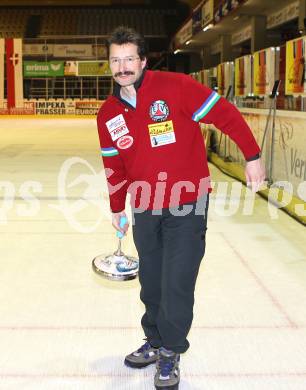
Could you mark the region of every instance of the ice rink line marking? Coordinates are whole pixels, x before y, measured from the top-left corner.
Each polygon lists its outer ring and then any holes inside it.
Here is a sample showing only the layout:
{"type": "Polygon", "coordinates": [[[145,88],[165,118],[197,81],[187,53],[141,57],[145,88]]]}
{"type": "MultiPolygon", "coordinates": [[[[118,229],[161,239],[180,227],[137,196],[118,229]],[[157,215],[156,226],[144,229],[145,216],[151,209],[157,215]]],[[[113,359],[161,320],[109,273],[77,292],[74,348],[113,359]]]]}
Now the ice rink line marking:
{"type": "MultiPolygon", "coordinates": [[[[80,200],[101,200],[102,196],[100,197],[93,197],[73,196],[68,196],[64,197],[54,196],[42,196],[38,197],[35,197],[35,200],[80,200]]],[[[11,197],[6,197],[0,196],[0,200],[22,200],[20,201],[28,200],[32,200],[32,198],[28,198],[19,196],[11,197]]]]}
{"type": "Polygon", "coordinates": [[[289,316],[286,312],[284,308],[278,300],[270,291],[261,280],[258,275],[254,272],[243,255],[234,247],[223,232],[219,232],[219,234],[224,240],[232,250],[239,259],[245,268],[251,275],[257,283],[265,293],[270,299],[273,304],[285,318],[289,324],[291,328],[295,328],[299,327],[295,323],[289,316]]]}
{"type": "MultiPolygon", "coordinates": [[[[82,374],[30,374],[22,373],[0,374],[0,378],[5,379],[16,379],[20,378],[23,379],[27,378],[44,379],[86,379],[109,378],[151,378],[152,374],[144,372],[142,375],[134,375],[121,373],[115,374],[82,374]]],[[[222,372],[218,373],[196,374],[184,373],[185,378],[212,378],[221,379],[244,378],[289,378],[302,378],[306,377],[306,371],[304,372],[253,372],[255,373],[248,372],[244,373],[222,372]]]]}
{"type": "MultiPolygon", "coordinates": [[[[107,331],[138,330],[140,326],[122,326],[118,327],[106,326],[61,326],[21,326],[0,326],[0,331],[107,331]]],[[[195,330],[234,330],[290,330],[294,329],[298,330],[306,329],[306,326],[300,326],[302,327],[295,326],[294,328],[290,325],[270,326],[234,326],[228,325],[230,326],[193,326],[192,329],[195,330]]]]}

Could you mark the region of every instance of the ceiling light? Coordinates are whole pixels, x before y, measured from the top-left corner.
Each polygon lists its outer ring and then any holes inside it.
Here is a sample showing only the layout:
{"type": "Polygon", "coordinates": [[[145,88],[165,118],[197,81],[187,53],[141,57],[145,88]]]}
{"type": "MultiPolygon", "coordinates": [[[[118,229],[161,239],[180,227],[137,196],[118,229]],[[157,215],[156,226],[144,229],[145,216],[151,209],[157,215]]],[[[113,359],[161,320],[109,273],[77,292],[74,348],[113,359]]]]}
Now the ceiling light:
{"type": "Polygon", "coordinates": [[[205,26],[203,29],[204,32],[212,28],[213,26],[213,24],[208,24],[210,25],[205,26]]]}

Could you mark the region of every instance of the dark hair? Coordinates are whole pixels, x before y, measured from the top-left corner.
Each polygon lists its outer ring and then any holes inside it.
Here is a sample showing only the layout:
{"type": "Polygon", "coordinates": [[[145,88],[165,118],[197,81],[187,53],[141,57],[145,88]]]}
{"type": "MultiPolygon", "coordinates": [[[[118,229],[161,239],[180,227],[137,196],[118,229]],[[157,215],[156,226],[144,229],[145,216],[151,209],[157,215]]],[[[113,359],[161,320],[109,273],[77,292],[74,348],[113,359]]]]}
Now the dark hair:
{"type": "Polygon", "coordinates": [[[131,28],[124,26],[120,26],[111,32],[111,33],[107,41],[107,54],[109,58],[110,44],[122,45],[127,43],[131,43],[137,45],[137,52],[141,60],[142,60],[146,57],[147,51],[145,40],[143,36],[135,30],[131,28]]]}

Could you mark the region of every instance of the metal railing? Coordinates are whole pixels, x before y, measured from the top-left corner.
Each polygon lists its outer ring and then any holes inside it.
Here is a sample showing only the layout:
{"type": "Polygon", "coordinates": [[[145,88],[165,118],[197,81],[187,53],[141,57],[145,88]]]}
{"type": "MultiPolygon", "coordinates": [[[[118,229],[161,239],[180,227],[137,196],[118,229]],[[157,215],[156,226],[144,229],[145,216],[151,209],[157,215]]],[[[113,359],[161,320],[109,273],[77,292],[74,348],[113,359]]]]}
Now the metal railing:
{"type": "Polygon", "coordinates": [[[30,99],[48,99],[52,98],[71,99],[88,99],[105,100],[112,90],[112,78],[108,77],[79,77],[63,77],[41,78],[30,78],[24,80],[24,97],[30,99]]]}

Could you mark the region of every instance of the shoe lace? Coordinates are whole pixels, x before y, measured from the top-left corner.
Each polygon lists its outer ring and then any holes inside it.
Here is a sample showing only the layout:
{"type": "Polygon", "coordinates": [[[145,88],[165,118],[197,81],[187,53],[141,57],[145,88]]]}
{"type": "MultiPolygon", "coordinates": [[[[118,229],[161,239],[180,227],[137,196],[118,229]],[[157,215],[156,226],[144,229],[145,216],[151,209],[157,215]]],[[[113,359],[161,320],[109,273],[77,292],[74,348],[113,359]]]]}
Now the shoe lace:
{"type": "Polygon", "coordinates": [[[138,353],[142,353],[145,352],[151,348],[151,346],[149,342],[147,342],[141,346],[137,351],[138,353]]]}
{"type": "Polygon", "coordinates": [[[175,364],[175,357],[168,357],[160,356],[159,363],[158,361],[161,376],[168,377],[166,376],[170,376],[175,364]]]}

